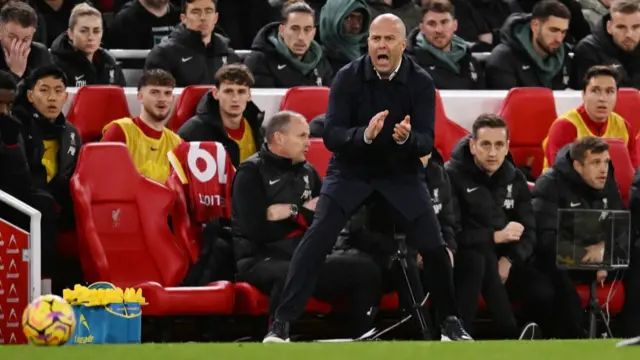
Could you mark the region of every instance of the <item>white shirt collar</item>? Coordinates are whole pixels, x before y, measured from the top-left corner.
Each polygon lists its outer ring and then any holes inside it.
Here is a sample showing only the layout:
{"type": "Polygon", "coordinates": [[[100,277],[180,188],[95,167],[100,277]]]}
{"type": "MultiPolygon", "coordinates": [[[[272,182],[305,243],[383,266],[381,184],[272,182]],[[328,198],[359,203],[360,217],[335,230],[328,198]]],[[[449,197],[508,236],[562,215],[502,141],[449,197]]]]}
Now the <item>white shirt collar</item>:
{"type": "MultiPolygon", "coordinates": [[[[390,81],[395,77],[399,70],[402,63],[402,59],[401,57],[400,62],[394,71],[389,75],[388,80],[390,81]]],[[[378,78],[382,80],[383,79],[379,72],[374,68],[375,71],[378,78]]]]}

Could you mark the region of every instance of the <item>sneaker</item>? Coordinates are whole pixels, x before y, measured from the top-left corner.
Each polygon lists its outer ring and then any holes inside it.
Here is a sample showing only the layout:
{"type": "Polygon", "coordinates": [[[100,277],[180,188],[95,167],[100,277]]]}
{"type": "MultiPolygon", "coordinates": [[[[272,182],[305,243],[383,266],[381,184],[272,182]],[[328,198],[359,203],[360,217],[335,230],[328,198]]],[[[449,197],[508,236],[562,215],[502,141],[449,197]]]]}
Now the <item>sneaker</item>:
{"type": "Polygon", "coordinates": [[[289,334],[289,323],[277,320],[274,320],[271,325],[270,330],[263,340],[263,343],[285,343],[290,341],[289,334]]]}
{"type": "Polygon", "coordinates": [[[446,318],[441,327],[441,341],[473,341],[472,337],[468,334],[462,325],[461,321],[457,317],[453,316],[450,316],[446,318]]]}
{"type": "Polygon", "coordinates": [[[540,328],[536,323],[530,322],[525,325],[519,337],[519,340],[538,340],[542,339],[542,333],[540,328]]]}

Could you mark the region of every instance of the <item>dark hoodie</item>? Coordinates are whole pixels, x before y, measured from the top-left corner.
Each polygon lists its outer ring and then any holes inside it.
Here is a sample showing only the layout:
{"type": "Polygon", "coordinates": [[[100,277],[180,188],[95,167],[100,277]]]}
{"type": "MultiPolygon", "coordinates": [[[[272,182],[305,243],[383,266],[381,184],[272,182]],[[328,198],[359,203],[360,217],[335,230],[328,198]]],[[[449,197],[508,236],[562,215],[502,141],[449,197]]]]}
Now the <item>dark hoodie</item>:
{"type": "Polygon", "coordinates": [[[121,68],[117,65],[116,60],[107,50],[100,48],[95,52],[93,62],[90,62],[85,54],[75,49],[66,33],[62,33],[54,42],[50,50],[53,58],[54,64],[60,67],[64,72],[69,82],[76,87],[81,87],[87,85],[113,85],[126,86],[126,82],[121,68]]]}
{"type": "Polygon", "coordinates": [[[627,52],[618,47],[614,42],[612,36],[606,32],[606,23],[611,19],[610,14],[606,14],[597,24],[593,34],[588,36],[578,43],[574,48],[573,67],[571,82],[573,89],[582,89],[582,81],[588,69],[593,66],[598,65],[609,65],[614,67],[620,72],[619,83],[620,87],[627,87],[640,88],[640,46],[637,46],[633,52],[627,52]]]}
{"type": "Polygon", "coordinates": [[[145,69],[163,69],[171,73],[176,80],[176,87],[184,87],[192,85],[215,84],[215,74],[223,65],[240,62],[238,55],[227,44],[227,40],[216,33],[212,33],[211,42],[205,47],[203,42],[201,32],[190,30],[181,24],[173,30],[169,36],[163,40],[151,50],[146,60],[145,69]]]}
{"type": "Polygon", "coordinates": [[[76,0],[64,0],[60,8],[56,10],[51,7],[45,0],[33,0],[33,3],[29,3],[42,15],[38,18],[43,18],[46,26],[46,41],[45,46],[50,47],[58,36],[63,33],[68,29],[70,15],[73,8],[77,5],[85,2],[92,6],[94,5],[90,1],[76,0]]]}
{"type": "Polygon", "coordinates": [[[180,23],[180,10],[172,4],[169,4],[169,10],[163,17],[157,17],[148,11],[141,5],[139,0],[134,0],[126,3],[122,9],[117,13],[106,33],[104,41],[106,49],[150,49],[161,42],[162,39],[170,34],[174,27],[180,23]]]}
{"type": "Polygon", "coordinates": [[[457,209],[454,230],[456,234],[456,241],[459,248],[477,248],[484,249],[488,247],[495,250],[499,257],[506,256],[513,262],[528,262],[536,245],[536,229],[531,202],[531,195],[526,181],[523,174],[516,168],[510,160],[506,159],[500,168],[491,176],[487,175],[475,162],[469,148],[470,136],[459,140],[452,152],[451,160],[445,165],[451,184],[454,208],[457,209]],[[494,233],[504,229],[509,222],[517,222],[523,225],[525,229],[519,241],[498,245],[494,243],[494,233]]]}
{"type": "MultiPolygon", "coordinates": [[[[178,131],[178,135],[186,141],[213,141],[222,143],[230,157],[234,166],[237,167],[240,162],[240,152],[237,143],[230,138],[223,125],[220,115],[219,102],[213,98],[211,91],[208,91],[201,99],[196,109],[196,115],[184,123],[178,131]]],[[[262,122],[264,118],[264,113],[253,102],[249,101],[243,115],[247,121],[253,134],[256,149],[260,149],[264,140],[262,132],[262,122]]]]}
{"type": "MultiPolygon", "coordinates": [[[[371,204],[362,207],[352,217],[341,233],[335,248],[342,249],[354,248],[372,255],[393,255],[397,250],[397,245],[392,238],[393,226],[390,222],[391,215],[385,201],[371,204]]],[[[442,157],[434,147],[430,161],[425,168],[425,178],[431,197],[434,213],[437,215],[445,245],[455,253],[457,249],[454,232],[454,225],[456,209],[454,209],[451,194],[451,187],[448,176],[445,170],[442,157]]]]}
{"type": "Polygon", "coordinates": [[[567,88],[569,81],[569,49],[564,43],[555,54],[542,57],[537,54],[532,43],[532,35],[530,24],[532,17],[528,14],[513,14],[506,21],[500,32],[500,43],[491,53],[486,62],[486,79],[488,89],[508,90],[517,87],[545,87],[557,90],[562,90],[567,88]]]}
{"type": "Polygon", "coordinates": [[[393,0],[392,5],[388,5],[384,0],[367,0],[371,13],[371,19],[375,19],[379,15],[387,13],[391,13],[399,17],[403,22],[408,32],[419,25],[422,19],[420,9],[412,0],[393,0]]]}
{"type": "MultiPolygon", "coordinates": [[[[610,165],[608,177],[604,189],[598,190],[589,186],[575,170],[573,166],[573,161],[570,157],[569,146],[565,146],[559,151],[554,164],[551,169],[538,178],[533,193],[533,206],[537,226],[538,244],[538,251],[537,258],[548,266],[555,266],[558,231],[558,215],[559,209],[596,209],[623,210],[622,200],[615,181],[613,165],[610,165]]],[[[570,240],[566,241],[571,245],[575,239],[597,238],[599,236],[604,236],[603,231],[605,227],[601,225],[597,219],[601,215],[597,212],[595,220],[590,218],[578,223],[570,221],[570,217],[564,217],[563,222],[560,227],[570,240]]]]}
{"type": "Polygon", "coordinates": [[[485,88],[484,74],[478,62],[472,55],[468,44],[461,38],[456,35],[453,36],[451,52],[444,52],[429,43],[419,28],[415,28],[409,36],[406,52],[425,70],[430,74],[437,89],[449,89],[454,90],[459,89],[463,90],[468,89],[475,90],[485,88]]]}
{"type": "Polygon", "coordinates": [[[328,0],[322,9],[319,22],[320,38],[325,55],[331,64],[334,72],[336,72],[346,64],[364,54],[367,47],[368,25],[371,21],[371,15],[369,9],[365,0],[328,0]],[[358,11],[363,14],[363,25],[360,34],[344,34],[344,21],[353,11],[358,11]]]}
{"type": "Polygon", "coordinates": [[[635,173],[630,192],[629,205],[629,209],[631,213],[632,230],[633,230],[632,236],[632,240],[636,247],[640,247],[640,167],[635,173]]]}
{"type": "Polygon", "coordinates": [[[279,23],[271,23],[261,29],[255,38],[251,48],[251,54],[245,58],[245,63],[254,75],[255,81],[254,88],[288,88],[298,86],[330,86],[334,73],[331,65],[325,57],[321,47],[317,42],[313,41],[305,56],[300,61],[291,53],[278,33],[279,23]]]}

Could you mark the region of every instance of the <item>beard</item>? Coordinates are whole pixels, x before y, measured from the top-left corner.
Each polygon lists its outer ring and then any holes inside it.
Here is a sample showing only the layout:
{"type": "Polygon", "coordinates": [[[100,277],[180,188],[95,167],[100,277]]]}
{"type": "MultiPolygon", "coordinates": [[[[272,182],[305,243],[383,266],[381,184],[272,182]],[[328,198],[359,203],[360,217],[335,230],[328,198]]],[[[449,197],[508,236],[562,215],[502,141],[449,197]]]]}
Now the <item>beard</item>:
{"type": "Polygon", "coordinates": [[[546,44],[541,40],[541,34],[539,34],[538,36],[538,40],[537,38],[536,41],[539,47],[548,55],[553,55],[559,51],[562,44],[557,48],[553,49],[552,49],[546,44]]]}
{"type": "Polygon", "coordinates": [[[170,110],[170,109],[163,111],[163,113],[160,112],[153,107],[149,106],[143,105],[145,112],[149,115],[150,119],[156,122],[163,122],[168,117],[170,110]]]}
{"type": "Polygon", "coordinates": [[[169,2],[169,0],[144,0],[144,1],[147,5],[148,6],[155,9],[161,9],[165,7],[169,2]]]}

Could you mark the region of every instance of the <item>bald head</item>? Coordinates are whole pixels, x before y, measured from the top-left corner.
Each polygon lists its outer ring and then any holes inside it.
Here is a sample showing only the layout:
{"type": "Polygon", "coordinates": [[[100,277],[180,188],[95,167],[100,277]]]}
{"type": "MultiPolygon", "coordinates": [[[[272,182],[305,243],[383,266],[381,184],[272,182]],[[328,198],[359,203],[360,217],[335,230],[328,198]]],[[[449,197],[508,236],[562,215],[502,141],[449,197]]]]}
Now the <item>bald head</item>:
{"type": "Polygon", "coordinates": [[[385,13],[378,16],[373,20],[370,26],[370,34],[372,31],[372,29],[379,30],[381,29],[389,31],[394,31],[403,38],[406,38],[406,28],[402,20],[397,16],[393,14],[389,13],[385,13]]]}
{"type": "Polygon", "coordinates": [[[374,19],[370,26],[368,44],[368,51],[373,65],[375,69],[382,78],[388,78],[396,69],[400,63],[404,51],[406,47],[406,27],[400,18],[395,15],[387,13],[380,15],[374,19]]]}

